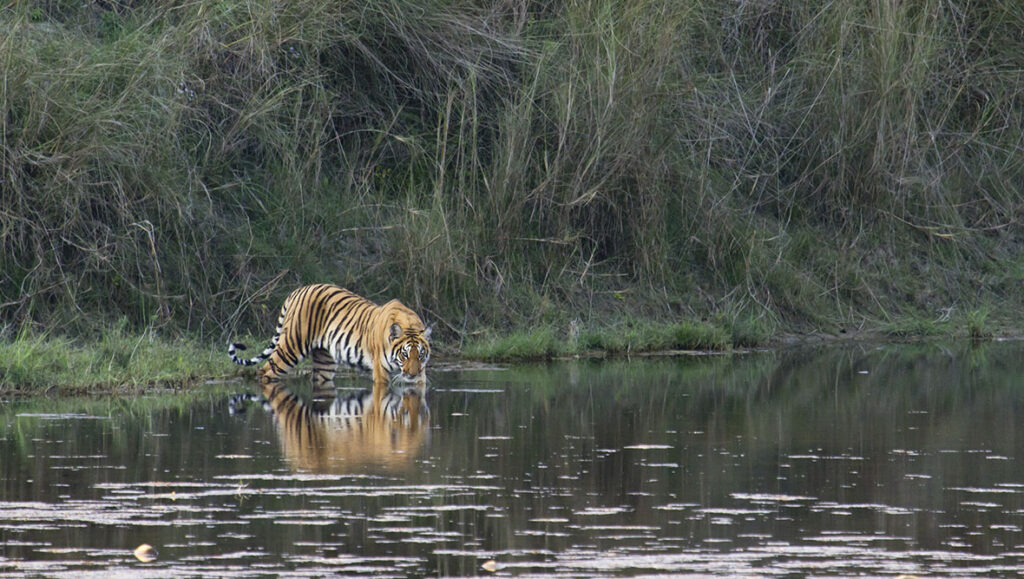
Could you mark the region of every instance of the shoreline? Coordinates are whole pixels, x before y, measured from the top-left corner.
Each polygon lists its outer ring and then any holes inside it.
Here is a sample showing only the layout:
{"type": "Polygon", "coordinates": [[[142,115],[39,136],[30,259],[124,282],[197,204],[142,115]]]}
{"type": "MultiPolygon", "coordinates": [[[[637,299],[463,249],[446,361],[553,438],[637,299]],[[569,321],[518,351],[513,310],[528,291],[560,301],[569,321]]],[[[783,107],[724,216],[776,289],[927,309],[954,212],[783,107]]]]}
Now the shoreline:
{"type": "MultiPolygon", "coordinates": [[[[236,367],[223,353],[187,339],[167,340],[121,332],[96,344],[77,345],[67,338],[54,337],[20,338],[0,346],[9,365],[0,368],[0,403],[37,397],[107,396],[124,398],[166,391],[188,392],[206,384],[249,381],[253,370],[236,367]],[[127,358],[119,346],[126,348],[134,343],[135,348],[127,358]]],[[[861,344],[900,344],[960,342],[994,343],[1024,339],[1024,333],[1000,332],[978,339],[959,332],[925,336],[897,336],[876,331],[833,334],[818,332],[777,334],[759,344],[742,346],[729,343],[712,348],[695,348],[677,344],[670,347],[600,348],[565,348],[560,351],[519,349],[512,355],[494,350],[475,350],[485,355],[468,355],[471,346],[457,352],[441,346],[434,357],[435,365],[443,368],[480,365],[484,367],[580,360],[655,359],[673,357],[735,356],[807,347],[814,348],[861,344]]],[[[302,366],[297,376],[308,369],[302,366]]],[[[491,342],[491,348],[502,344],[491,342]]]]}

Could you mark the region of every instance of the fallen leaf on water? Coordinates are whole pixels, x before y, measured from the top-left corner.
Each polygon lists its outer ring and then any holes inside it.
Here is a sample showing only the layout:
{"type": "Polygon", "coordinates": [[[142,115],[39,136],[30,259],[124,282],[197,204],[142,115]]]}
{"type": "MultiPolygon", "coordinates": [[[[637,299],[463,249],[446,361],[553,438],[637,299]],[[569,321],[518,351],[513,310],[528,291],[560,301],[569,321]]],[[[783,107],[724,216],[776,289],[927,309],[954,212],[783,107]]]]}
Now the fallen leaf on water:
{"type": "Polygon", "coordinates": [[[135,557],[142,562],[151,562],[157,559],[157,551],[150,545],[145,543],[138,546],[133,552],[135,557]]]}
{"type": "Polygon", "coordinates": [[[497,563],[493,560],[488,560],[482,564],[482,569],[489,572],[495,572],[497,569],[497,563]]]}

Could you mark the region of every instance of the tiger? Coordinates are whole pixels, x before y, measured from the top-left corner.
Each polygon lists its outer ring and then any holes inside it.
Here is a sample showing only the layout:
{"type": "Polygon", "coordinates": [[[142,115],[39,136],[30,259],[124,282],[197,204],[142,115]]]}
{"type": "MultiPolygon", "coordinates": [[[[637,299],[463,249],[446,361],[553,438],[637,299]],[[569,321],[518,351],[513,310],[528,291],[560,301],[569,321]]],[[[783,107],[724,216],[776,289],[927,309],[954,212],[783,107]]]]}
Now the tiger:
{"type": "Polygon", "coordinates": [[[381,414],[386,420],[366,420],[374,396],[369,388],[337,396],[333,388],[315,388],[312,400],[305,399],[292,391],[285,381],[268,381],[261,384],[262,395],[236,394],[229,401],[230,414],[244,413],[248,403],[259,403],[274,416],[284,455],[294,468],[324,472],[350,472],[367,468],[407,471],[429,435],[429,410],[416,388],[389,389],[384,396],[381,414]]]}
{"type": "Polygon", "coordinates": [[[228,354],[233,362],[246,366],[265,362],[259,371],[260,382],[275,381],[288,373],[304,358],[311,357],[313,365],[312,377],[314,384],[329,383],[333,378],[339,363],[373,372],[373,412],[380,410],[389,382],[403,382],[417,387],[421,400],[426,393],[426,365],[430,355],[431,327],[426,327],[418,315],[396,299],[380,306],[346,289],[331,284],[314,284],[295,289],[283,303],[272,342],[261,354],[249,359],[239,358],[235,352],[246,349],[243,343],[229,343],[228,354]]]}

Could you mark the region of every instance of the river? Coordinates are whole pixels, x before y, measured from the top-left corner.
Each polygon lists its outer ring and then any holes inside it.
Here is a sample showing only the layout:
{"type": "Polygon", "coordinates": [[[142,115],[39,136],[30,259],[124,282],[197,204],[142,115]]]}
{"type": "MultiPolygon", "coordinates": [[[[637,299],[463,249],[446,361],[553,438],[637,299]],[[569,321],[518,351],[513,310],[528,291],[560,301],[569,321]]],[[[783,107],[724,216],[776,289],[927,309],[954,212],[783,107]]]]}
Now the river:
{"type": "MultiPolygon", "coordinates": [[[[228,406],[232,393],[256,390],[255,384],[238,381],[138,398],[23,400],[0,406],[0,575],[248,576],[263,575],[608,575],[1005,574],[1024,571],[1024,451],[1015,429],[1024,422],[1024,342],[970,344],[858,344],[725,355],[566,362],[500,367],[439,365],[431,370],[428,422],[372,427],[359,421],[295,424],[254,402],[234,414],[228,406]],[[154,547],[156,559],[140,561],[132,551],[143,542],[154,547]]],[[[336,379],[341,393],[370,384],[369,376],[352,374],[336,379]]],[[[305,380],[287,384],[300,397],[309,395],[305,380]]]]}

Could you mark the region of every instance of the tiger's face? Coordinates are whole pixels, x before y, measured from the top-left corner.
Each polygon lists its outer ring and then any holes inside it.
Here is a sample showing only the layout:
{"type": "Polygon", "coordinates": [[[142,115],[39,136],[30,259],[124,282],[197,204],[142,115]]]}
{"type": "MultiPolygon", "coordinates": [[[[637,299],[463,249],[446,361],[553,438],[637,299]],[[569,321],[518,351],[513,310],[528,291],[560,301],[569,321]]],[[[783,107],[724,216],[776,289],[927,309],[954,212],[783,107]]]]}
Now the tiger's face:
{"type": "MultiPolygon", "coordinates": [[[[430,355],[429,337],[431,332],[430,328],[423,330],[403,329],[400,324],[396,323],[391,326],[390,335],[390,352],[392,359],[392,367],[400,369],[395,376],[405,382],[425,382],[425,368],[430,355]]],[[[425,388],[425,385],[421,385],[421,390],[425,388]]]]}

